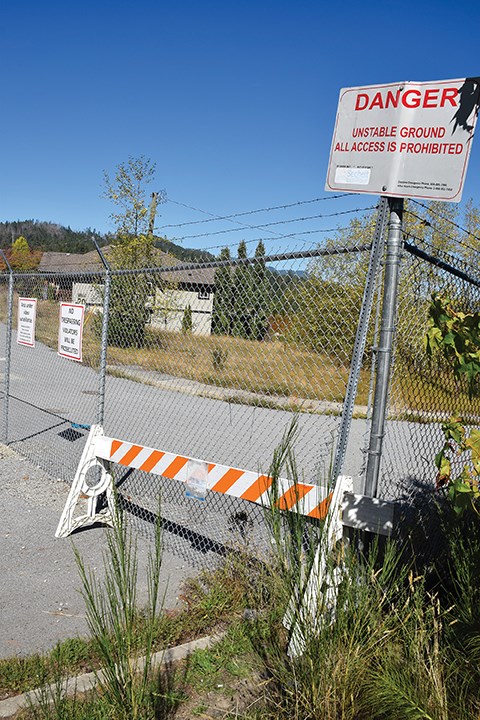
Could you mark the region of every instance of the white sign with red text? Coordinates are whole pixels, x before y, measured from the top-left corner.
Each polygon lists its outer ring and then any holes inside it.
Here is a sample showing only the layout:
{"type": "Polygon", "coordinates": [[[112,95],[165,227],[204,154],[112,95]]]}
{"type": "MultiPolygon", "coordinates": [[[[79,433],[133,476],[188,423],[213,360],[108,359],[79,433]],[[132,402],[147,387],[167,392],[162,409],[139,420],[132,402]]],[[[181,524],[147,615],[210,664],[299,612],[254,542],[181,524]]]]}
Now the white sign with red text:
{"type": "Polygon", "coordinates": [[[411,82],[341,89],[327,175],[326,190],[433,199],[454,202],[460,202],[480,100],[480,78],[469,78],[443,81],[417,83],[411,82]]]}
{"type": "Polygon", "coordinates": [[[17,343],[23,345],[31,347],[35,347],[35,328],[36,320],[37,298],[19,298],[18,303],[17,339],[17,343]]]}
{"type": "Polygon", "coordinates": [[[61,303],[60,308],[59,337],[58,335],[58,355],[81,362],[82,360],[82,341],[85,305],[61,303]]]}

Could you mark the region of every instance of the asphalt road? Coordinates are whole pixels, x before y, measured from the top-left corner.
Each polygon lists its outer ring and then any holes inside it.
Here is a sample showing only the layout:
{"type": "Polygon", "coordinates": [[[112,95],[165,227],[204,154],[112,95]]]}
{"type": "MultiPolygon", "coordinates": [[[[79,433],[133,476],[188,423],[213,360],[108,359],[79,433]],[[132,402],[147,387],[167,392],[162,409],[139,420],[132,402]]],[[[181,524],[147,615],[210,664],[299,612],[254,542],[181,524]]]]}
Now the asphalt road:
{"type": "MultiPolygon", "coordinates": [[[[293,419],[291,412],[203,397],[195,392],[190,381],[151,372],[142,374],[152,385],[107,375],[104,428],[107,435],[206,460],[253,470],[268,470],[274,452],[293,419]]],[[[92,369],[58,356],[55,351],[38,343],[34,349],[17,345],[14,341],[12,345],[8,434],[9,444],[41,465],[51,474],[69,481],[73,477],[82,449],[86,433],[83,429],[72,432],[71,423],[89,425],[98,418],[98,373],[92,369]]],[[[395,495],[394,483],[410,478],[432,476],[431,459],[439,447],[441,433],[438,425],[401,422],[389,422],[385,441],[384,478],[385,494],[395,495]]],[[[300,413],[294,451],[299,474],[304,480],[324,484],[329,474],[340,418],[330,414],[300,413]]],[[[353,421],[343,474],[353,475],[355,490],[361,491],[361,470],[364,458],[366,421],[359,419],[353,421]]],[[[4,345],[4,326],[0,324],[0,348],[4,345]]],[[[0,374],[4,364],[0,361],[0,374]]]]}
{"type": "MultiPolygon", "coordinates": [[[[107,375],[104,427],[106,434],[167,450],[248,469],[269,468],[273,453],[294,416],[291,412],[228,402],[194,395],[183,380],[151,373],[151,379],[165,378],[162,388],[107,375]]],[[[47,463],[52,474],[67,478],[75,468],[81,451],[82,440],[59,434],[70,428],[70,423],[91,424],[97,420],[97,403],[98,375],[94,370],[58,356],[55,351],[38,343],[34,349],[18,346],[14,341],[12,345],[8,434],[8,444],[18,445],[22,452],[33,453],[47,463]]],[[[298,436],[294,447],[299,468],[306,480],[322,481],[327,475],[339,418],[334,416],[302,413],[299,418],[298,436]]],[[[354,424],[353,445],[360,445],[363,423],[354,424]]],[[[345,469],[350,474],[357,474],[356,461],[351,452],[345,469]]],[[[0,325],[0,348],[4,343],[4,327],[0,325]]]]}
{"type": "MultiPolygon", "coordinates": [[[[55,539],[54,533],[66,499],[68,488],[63,481],[53,478],[6,446],[0,445],[0,549],[0,657],[29,654],[50,649],[59,641],[87,633],[84,605],[80,592],[81,587],[73,552],[73,545],[78,548],[87,566],[92,569],[97,578],[102,579],[104,563],[105,530],[96,526],[65,539],[55,539]]],[[[172,608],[177,605],[182,583],[199,571],[177,555],[165,551],[163,557],[161,588],[165,595],[165,607],[172,608]]],[[[138,541],[139,578],[138,583],[138,596],[141,603],[147,599],[146,570],[151,543],[140,535],[138,541]]]]}
{"type": "MultiPolygon", "coordinates": [[[[32,349],[12,344],[7,450],[2,453],[0,556],[0,652],[2,656],[50,647],[59,639],[85,630],[82,601],[78,594],[78,581],[70,540],[54,540],[54,532],[69,488],[63,481],[72,482],[88,431],[71,425],[86,425],[96,421],[98,406],[98,375],[94,370],[63,358],[39,343],[32,349]],[[11,449],[25,456],[10,455],[11,449]]],[[[191,456],[253,470],[268,470],[273,453],[294,415],[287,411],[234,403],[197,395],[185,381],[151,373],[152,386],[108,375],[104,427],[107,435],[191,456]]],[[[168,521],[165,561],[165,587],[169,583],[168,605],[175,603],[180,581],[217,557],[220,550],[233,542],[249,543],[256,548],[269,538],[259,507],[211,493],[204,504],[185,499],[183,488],[151,476],[135,474],[123,479],[122,490],[134,506],[154,511],[162,489],[162,514],[168,521]]],[[[385,441],[384,476],[380,493],[387,498],[410,493],[415,483],[434,478],[432,459],[441,441],[439,425],[389,422],[385,441]]],[[[298,417],[298,432],[294,448],[300,479],[322,483],[327,476],[340,419],[336,416],[302,413],[298,417]]],[[[343,473],[353,475],[355,490],[360,491],[366,421],[354,419],[343,473]]],[[[105,531],[91,528],[75,537],[76,544],[89,562],[100,570],[105,531]]],[[[134,519],[141,531],[149,525],[147,512],[134,519]]],[[[140,534],[142,563],[150,545],[140,534]]],[[[4,326],[0,326],[0,347],[4,346],[4,326]]]]}

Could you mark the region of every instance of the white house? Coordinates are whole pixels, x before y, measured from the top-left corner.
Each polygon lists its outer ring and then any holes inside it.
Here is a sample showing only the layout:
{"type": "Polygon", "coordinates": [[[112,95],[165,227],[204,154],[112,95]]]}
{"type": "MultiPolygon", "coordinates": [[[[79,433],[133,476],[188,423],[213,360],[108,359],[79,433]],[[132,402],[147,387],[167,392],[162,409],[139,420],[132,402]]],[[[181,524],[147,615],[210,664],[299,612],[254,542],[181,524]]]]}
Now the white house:
{"type": "MultiPolygon", "coordinates": [[[[146,302],[151,312],[150,320],[151,324],[169,331],[180,332],[185,312],[190,305],[192,319],[192,333],[200,335],[209,335],[211,331],[212,316],[215,287],[215,268],[192,267],[161,251],[156,249],[155,258],[158,272],[152,273],[152,291],[146,302]]],[[[55,298],[84,305],[88,308],[101,308],[103,304],[103,266],[97,252],[93,251],[83,254],[44,252],[38,270],[46,275],[46,287],[54,288],[55,298]]],[[[109,248],[102,248],[108,258],[109,248]]]]}
{"type": "Polygon", "coordinates": [[[153,325],[162,327],[166,330],[181,331],[185,310],[190,306],[192,317],[192,333],[200,335],[207,335],[211,334],[214,292],[214,278],[215,272],[213,268],[193,268],[189,266],[187,270],[180,267],[162,274],[162,279],[166,282],[163,287],[156,287],[151,321],[153,325]]]}

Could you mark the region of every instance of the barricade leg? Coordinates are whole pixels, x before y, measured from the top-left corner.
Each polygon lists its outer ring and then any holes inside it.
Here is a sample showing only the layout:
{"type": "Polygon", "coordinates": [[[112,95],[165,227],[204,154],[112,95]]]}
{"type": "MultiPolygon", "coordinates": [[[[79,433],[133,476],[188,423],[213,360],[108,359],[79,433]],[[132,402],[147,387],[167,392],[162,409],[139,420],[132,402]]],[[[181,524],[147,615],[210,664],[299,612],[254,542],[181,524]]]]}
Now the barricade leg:
{"type": "Polygon", "coordinates": [[[115,507],[112,476],[109,470],[109,463],[103,459],[97,457],[95,448],[96,440],[104,435],[102,426],[92,425],[63,511],[55,534],[57,538],[66,537],[78,528],[99,522],[113,526],[115,514],[115,507]],[[88,498],[87,513],[74,518],[74,512],[79,499],[86,496],[88,498]],[[107,507],[97,512],[98,499],[102,493],[106,493],[107,507]],[[94,471],[87,477],[89,470],[94,471]]]}
{"type": "Polygon", "coordinates": [[[352,478],[348,476],[339,476],[336,483],[327,515],[325,519],[325,526],[308,576],[303,583],[303,577],[300,582],[300,587],[295,588],[288,608],[284,618],[284,626],[291,631],[288,653],[291,658],[301,655],[304,650],[307,639],[304,635],[309,632],[314,632],[318,627],[318,606],[320,597],[327,612],[330,612],[330,618],[334,619],[338,583],[342,582],[340,568],[329,569],[329,557],[336,544],[341,538],[343,533],[342,515],[342,505],[345,492],[352,492],[353,488],[352,478]]]}

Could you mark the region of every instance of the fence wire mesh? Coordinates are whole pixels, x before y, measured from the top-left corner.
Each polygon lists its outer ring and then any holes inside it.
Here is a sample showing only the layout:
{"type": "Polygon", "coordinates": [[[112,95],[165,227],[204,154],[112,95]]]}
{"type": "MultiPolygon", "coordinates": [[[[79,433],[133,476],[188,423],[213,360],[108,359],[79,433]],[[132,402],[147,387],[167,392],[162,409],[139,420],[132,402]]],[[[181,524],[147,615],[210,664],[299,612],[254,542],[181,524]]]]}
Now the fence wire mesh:
{"type": "Polygon", "coordinates": [[[430,358],[425,352],[424,339],[428,327],[429,307],[434,293],[449,296],[457,310],[477,311],[480,303],[480,280],[475,268],[456,257],[432,247],[416,238],[408,238],[402,261],[398,308],[395,357],[393,367],[387,428],[382,456],[382,496],[386,498],[403,498],[410,501],[426,487],[433,487],[437,473],[434,459],[445,441],[441,424],[453,416],[463,417],[473,425],[480,424],[480,396],[469,399],[466,381],[455,379],[451,367],[440,354],[430,358]]]}
{"type": "MultiPolygon", "coordinates": [[[[258,472],[268,472],[274,452],[295,417],[299,426],[293,447],[301,480],[326,486],[333,457],[369,257],[368,244],[264,257],[221,258],[220,262],[162,266],[111,272],[106,358],[106,376],[103,418],[104,434],[173,453],[258,472]]],[[[11,445],[51,473],[71,483],[91,424],[98,422],[103,309],[107,272],[82,266],[82,272],[72,272],[59,267],[46,274],[33,273],[15,276],[12,352],[7,440],[11,445]],[[58,355],[59,302],[85,305],[82,363],[72,362],[58,355]],[[36,298],[36,343],[33,349],[16,344],[18,298],[36,298]]],[[[185,489],[178,483],[135,471],[121,478],[121,493],[127,508],[145,530],[162,494],[162,513],[171,543],[181,553],[219,551],[235,542],[269,545],[261,507],[213,492],[205,503],[185,499],[185,489]]],[[[369,367],[361,373],[357,411],[365,413],[369,386],[369,367]]],[[[350,452],[346,471],[358,476],[361,459],[350,452]]],[[[5,307],[8,281],[4,282],[0,307],[5,307]]]]}
{"type": "MultiPolygon", "coordinates": [[[[329,483],[370,257],[370,245],[357,242],[344,247],[334,243],[302,248],[300,252],[266,256],[261,249],[248,258],[245,245],[235,260],[222,250],[218,261],[177,265],[163,252],[152,258],[151,266],[105,270],[95,252],[80,256],[53,253],[45,272],[0,275],[0,330],[10,364],[9,376],[3,373],[2,437],[13,447],[53,475],[72,482],[91,424],[102,423],[106,435],[171,453],[257,472],[268,472],[275,451],[295,418],[298,426],[293,446],[299,480],[321,485],[329,483]],[[82,363],[58,355],[59,306],[61,302],[85,306],[82,363]],[[36,300],[35,347],[28,347],[17,342],[19,297],[36,300]],[[9,282],[13,277],[12,336],[8,338],[9,282]],[[108,327],[102,324],[108,299],[108,327]]],[[[442,443],[441,422],[455,411],[478,423],[480,399],[469,400],[466,391],[439,358],[427,358],[423,346],[432,291],[446,292],[464,308],[478,308],[480,284],[460,262],[409,239],[402,258],[394,360],[379,495],[386,499],[413,498],[417,487],[433,483],[436,471],[432,460],[442,443]]],[[[233,546],[258,552],[270,545],[262,508],[246,501],[217,493],[208,493],[205,502],[186,498],[183,483],[116,466],[115,474],[123,504],[141,532],[150,532],[160,496],[166,546],[194,562],[210,562],[233,546]]],[[[354,491],[362,492],[382,294],[382,274],[377,277],[377,302],[369,326],[343,472],[354,477],[354,491]]]]}
{"type": "Polygon", "coordinates": [[[82,452],[83,441],[89,425],[95,422],[98,399],[98,373],[100,348],[93,313],[86,313],[83,331],[83,358],[81,363],[71,362],[57,354],[59,323],[59,302],[72,302],[72,287],[86,279],[81,275],[72,275],[59,278],[33,274],[14,275],[13,332],[11,347],[11,371],[9,381],[9,399],[8,427],[4,429],[9,444],[53,475],[71,481],[82,452]],[[19,298],[36,299],[35,347],[27,347],[17,342],[19,298]]]}

